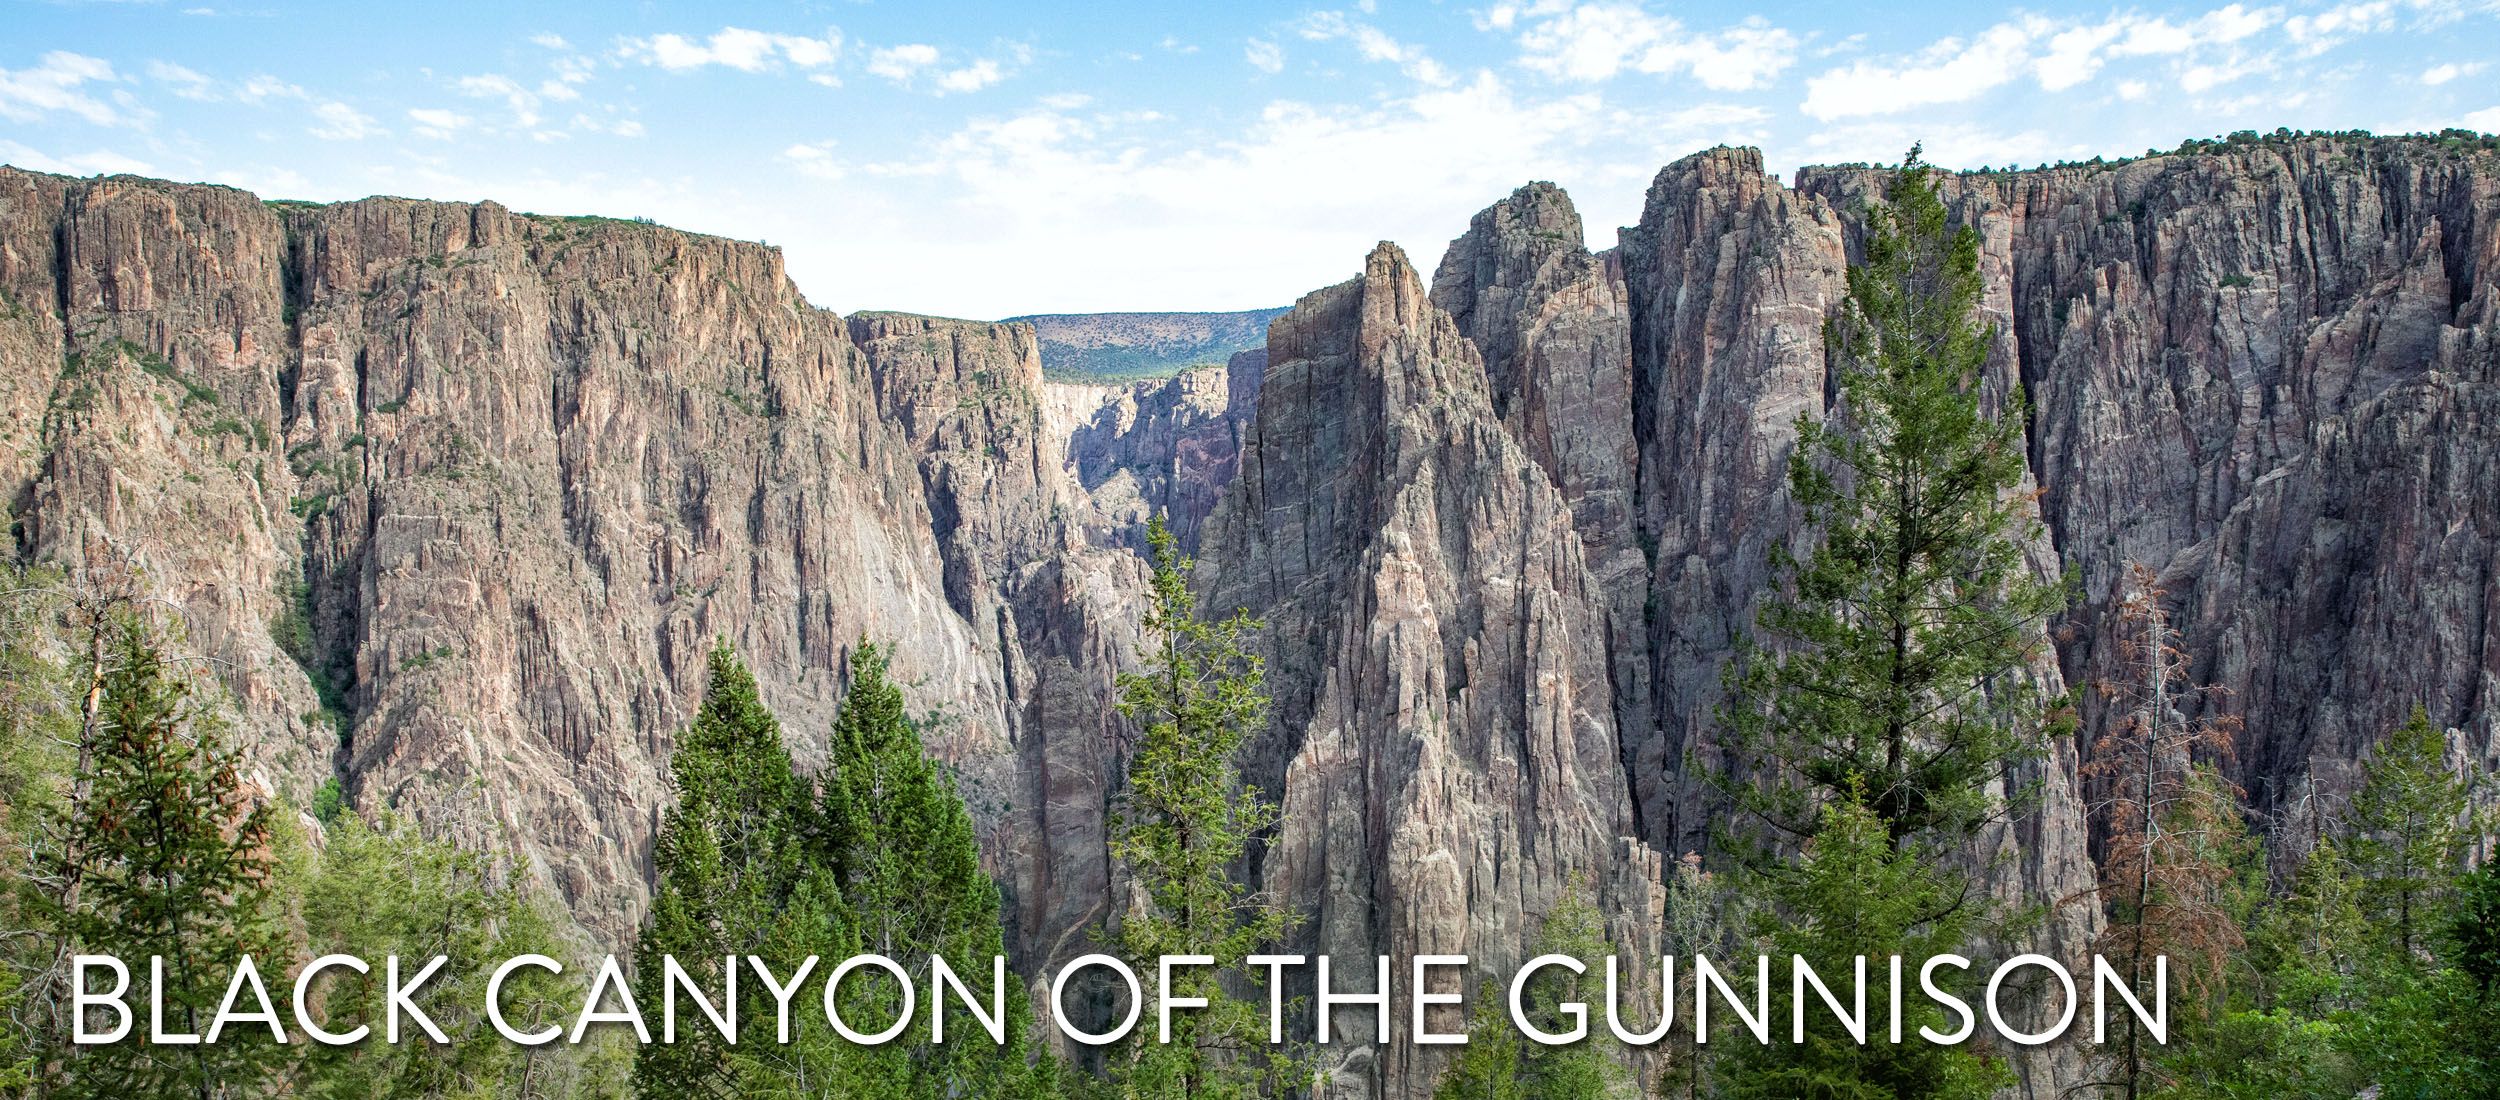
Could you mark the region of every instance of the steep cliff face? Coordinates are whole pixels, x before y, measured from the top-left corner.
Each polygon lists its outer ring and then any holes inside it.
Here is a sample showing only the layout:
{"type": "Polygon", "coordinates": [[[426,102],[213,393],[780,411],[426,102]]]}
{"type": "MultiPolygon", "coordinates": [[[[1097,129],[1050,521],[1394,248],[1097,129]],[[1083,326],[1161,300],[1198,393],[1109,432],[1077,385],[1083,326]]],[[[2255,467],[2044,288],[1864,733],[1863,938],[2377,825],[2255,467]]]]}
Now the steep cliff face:
{"type": "Polygon", "coordinates": [[[1029,329],[895,317],[836,318],[803,303],[770,249],[623,223],[519,216],[499,208],[377,200],[316,209],[267,206],[238,191],[5,174],[9,407],[43,410],[41,440],[20,459],[19,536],[25,552],[75,564],[132,563],[185,614],[192,646],[213,656],[274,787],[300,800],[335,767],[360,803],[449,820],[451,802],[477,800],[599,933],[622,935],[639,913],[648,840],[665,797],[663,762],[715,637],[740,647],[811,763],[856,642],[891,641],[936,750],[958,766],[1031,951],[1091,921],[1101,897],[1105,695],[1131,628],[1122,604],[1142,573],[1127,554],[1084,554],[1055,516],[1081,504],[1037,412],[1038,369],[1029,329]],[[300,666],[275,641],[310,622],[300,666]]]}
{"type": "MultiPolygon", "coordinates": [[[[1468,231],[1450,244],[1432,281],[1431,297],[1481,353],[1492,403],[1500,420],[1568,501],[1587,564],[1605,597],[1606,635],[1616,721],[1622,731],[1647,731],[1654,725],[1646,641],[1645,557],[1635,519],[1640,453],[1636,441],[1630,302],[1618,253],[1590,254],[1577,211],[1559,188],[1541,183],[1528,185],[1475,217],[1468,231]]],[[[1626,772],[1638,770],[1627,742],[1626,772]]]]}
{"type": "MultiPolygon", "coordinates": [[[[1634,955],[1654,936],[1659,859],[1637,839],[1610,706],[1605,597],[1573,524],[1571,503],[1497,416],[1482,356],[1426,294],[1404,255],[1386,244],[1371,253],[1361,278],[1308,296],[1270,329],[1267,373],[1234,488],[1210,521],[1204,554],[1212,607],[1241,607],[1266,620],[1274,719],[1249,768],[1252,783],[1278,793],[1284,826],[1264,854],[1262,885],[1309,913],[1297,947],[1342,958],[1464,952],[1493,970],[1521,962],[1538,918],[1569,890],[1594,891],[1634,955]]],[[[1347,1095],[1425,1095],[1441,1050],[1396,1042],[1332,1051],[1347,1095]]]]}
{"type": "Polygon", "coordinates": [[[1096,535],[1143,551],[1145,527],[1154,514],[1163,512],[1185,551],[1197,551],[1203,523],[1237,474],[1242,437],[1256,410],[1267,359],[1264,347],[1234,354],[1225,367],[1185,371],[1172,378],[1121,385],[1051,383],[1043,395],[1053,435],[1065,440],[1071,471],[1093,503],[1096,516],[1111,526],[1096,535]]]}
{"type": "MultiPolygon", "coordinates": [[[[2304,139],[2104,166],[1958,178],[1955,205],[1983,234],[2002,359],[2018,368],[2034,408],[2033,452],[2044,518],[2092,601],[2069,617],[2064,665],[2080,681],[2107,664],[2101,621],[2125,561],[2150,564],[2191,614],[2182,622],[2199,677],[2225,689],[2212,703],[2242,721],[2236,774],[2259,810],[2303,817],[2313,771],[2325,792],[2343,790],[2363,749],[2418,703],[2451,732],[2452,754],[2494,763],[2500,544],[2500,438],[2492,433],[2500,355],[2500,164],[2419,142],[2304,139]]],[[[1875,184],[1865,172],[1806,172],[1799,187],[1845,209],[1875,184]]]]}
{"type": "MultiPolygon", "coordinates": [[[[138,570],[227,689],[261,775],[296,799],[338,774],[359,801],[510,837],[596,931],[620,938],[637,918],[668,753],[714,637],[739,646],[811,764],[856,643],[887,640],[932,747],[956,768],[1003,886],[1021,966],[1079,953],[1112,888],[1103,812],[1119,781],[1112,676],[1133,658],[1143,521],[1161,508],[1199,553],[1208,602],[1266,617],[1274,717],[1244,765],[1286,812],[1255,873],[1306,912],[1298,947],[1339,955],[1467,952],[1488,968],[1514,963],[1557,896],[1597,892],[1627,953],[1651,945],[1661,855],[1707,848],[1711,805],[1688,759],[1710,767],[1722,664],[1764,589],[1766,550],[1796,533],[1782,473],[1798,415],[1821,416],[1829,391],[1823,340],[1874,175],[1814,169],[1784,188],[1749,151],[1711,150],[1666,167],[1617,249],[1590,254],[1566,196],[1533,184],[1482,213],[1444,256],[1430,293],[1396,249],[1374,251],[1358,279],[1310,295],[1229,367],[1121,387],[1045,382],[1028,326],[813,310],[766,248],[631,224],[390,199],[308,208],[215,188],[0,172],[0,457],[20,556],[138,570]]],[[[2036,676],[2050,686],[2108,675],[2101,618],[2126,560],[2156,565],[2183,604],[2197,671],[2245,723],[2234,767],[2259,806],[2298,822],[2311,783],[2331,797],[2366,743],[2417,701],[2452,729],[2451,752],[2491,764],[2500,627],[2500,167],[2421,143],[2303,140],[2112,165],[1954,178],[1949,194],[1983,239],[1993,400],[2026,394],[2045,569],[2072,566],[2083,591],[2036,676]]],[[[2083,732],[2036,773],[2044,803],[1998,838],[2012,856],[1996,886],[2036,901],[2074,896],[2092,881],[2073,754],[2103,719],[2087,692],[2083,732]]],[[[1338,1092],[1405,1097],[1427,1088],[1437,1050],[1346,1048],[1338,1092]]],[[[2091,930],[2080,906],[2040,930],[2043,945],[2071,949],[2091,930]]]]}

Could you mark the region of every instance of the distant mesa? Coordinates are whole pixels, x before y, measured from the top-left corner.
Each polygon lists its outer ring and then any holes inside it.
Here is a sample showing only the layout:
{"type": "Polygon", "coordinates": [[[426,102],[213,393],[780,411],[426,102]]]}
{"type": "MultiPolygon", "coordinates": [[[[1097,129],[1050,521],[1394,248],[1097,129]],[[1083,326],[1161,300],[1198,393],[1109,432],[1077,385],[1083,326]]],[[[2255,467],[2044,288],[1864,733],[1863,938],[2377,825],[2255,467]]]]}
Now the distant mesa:
{"type": "Polygon", "coordinates": [[[1232,312],[1152,312],[1030,315],[1006,318],[1008,322],[1030,323],[1035,329],[1045,376],[1060,381],[1118,382],[1173,375],[1191,367],[1223,365],[1236,353],[1264,346],[1269,323],[1288,311],[1284,307],[1232,312]]]}

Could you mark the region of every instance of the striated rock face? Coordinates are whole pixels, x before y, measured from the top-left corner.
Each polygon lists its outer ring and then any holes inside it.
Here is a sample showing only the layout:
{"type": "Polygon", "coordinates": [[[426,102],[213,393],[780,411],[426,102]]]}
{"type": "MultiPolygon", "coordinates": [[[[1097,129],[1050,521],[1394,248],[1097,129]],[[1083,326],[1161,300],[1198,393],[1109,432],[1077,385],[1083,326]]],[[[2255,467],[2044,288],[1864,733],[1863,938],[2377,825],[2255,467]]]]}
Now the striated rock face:
{"type": "Polygon", "coordinates": [[[1186,552],[1196,552],[1203,523],[1236,475],[1242,435],[1255,412],[1267,358],[1264,347],[1234,354],[1226,367],[1186,371],[1171,378],[1116,386],[1050,383],[1044,397],[1052,434],[1065,440],[1072,471],[1110,529],[1098,534],[1143,552],[1146,525],[1156,512],[1163,512],[1186,552]]]}
{"type": "MultiPolygon", "coordinates": [[[[1308,296],[1270,329],[1268,369],[1234,489],[1210,521],[1203,555],[1214,608],[1243,607],[1266,621],[1274,723],[1247,770],[1254,785],[1279,793],[1283,825],[1263,856],[1262,884],[1309,913],[1295,949],[1356,959],[1370,955],[1467,954],[1493,972],[1522,962],[1537,919],[1568,891],[1594,891],[1633,955],[1654,939],[1661,862],[1636,836],[1611,710],[1606,600],[1573,524],[1572,504],[1498,419],[1482,356],[1426,294],[1404,255],[1386,244],[1371,253],[1362,278],[1308,296]]],[[[1330,1094],[1425,1096],[1444,1051],[1392,1038],[1391,1045],[1332,1050],[1341,1085],[1330,1094]]]]}
{"type": "MultiPolygon", "coordinates": [[[[1653,727],[1645,607],[1647,562],[1635,520],[1641,455],[1635,441],[1634,365],[1631,350],[1631,306],[1618,253],[1590,254],[1577,212],[1559,187],[1531,183],[1475,217],[1468,232],[1451,243],[1432,282],[1431,299],[1480,350],[1496,414],[1569,503],[1587,564],[1605,596],[1608,650],[1619,730],[1646,731],[1653,727]]],[[[1638,771],[1634,756],[1625,755],[1627,774],[1638,771]]]]}
{"type": "MultiPolygon", "coordinates": [[[[1664,168],[1618,247],[1592,255],[1563,193],[1531,184],[1481,214],[1443,257],[1429,294],[1405,257],[1384,246],[1353,281],[1309,295],[1230,366],[1122,386],[1048,383],[1030,326],[814,310],[792,289],[772,249],[618,222],[384,199],[322,207],[265,203],[230,189],[0,172],[0,458],[20,557],[138,570],[223,685],[267,784],[299,800],[336,775],[359,801],[508,837],[598,934],[621,939],[638,919],[668,752],[715,637],[740,647],[811,765],[855,645],[885,640],[928,741],[960,774],[1027,971],[1083,952],[1114,888],[1103,814],[1119,783],[1113,677],[1132,660],[1144,567],[1132,551],[1157,508],[1196,550],[1209,604],[1264,616],[1274,710],[1243,766],[1285,809],[1253,873],[1305,912],[1296,948],[1340,957],[1468,952],[1487,969],[1513,965],[1558,896],[1593,891],[1626,953],[1654,944],[1661,856],[1708,850],[1712,807],[1688,761],[1712,766],[1721,667],[1766,584],[1765,552],[1796,533],[1783,475],[1797,417],[1822,415],[1828,390],[1823,338],[1875,175],[1812,169],[1784,188],[1750,151],[1718,149],[1664,168]]],[[[2260,809],[2294,823],[2345,786],[2362,747],[2418,702],[2451,729],[2452,754],[2491,766],[2500,627],[2500,166],[2424,142],[2303,139],[2113,165],[1956,177],[1948,194],[1980,236],[1996,344],[1985,391],[2027,397],[2044,569],[2073,568],[2082,594],[2035,675],[2049,687],[2107,676],[2104,611],[2126,560],[2160,568],[2214,703],[2245,720],[2234,772],[2260,809]]],[[[2087,693],[2081,732],[2033,774],[2044,801],[2003,833],[1999,891],[2034,901],[2075,897],[2093,881],[2074,759],[2104,719],[2087,693]]],[[[1340,1047],[1331,1095],[1421,1096],[1439,1049],[1340,1047]]],[[[2092,931],[2083,906],[2053,913],[2038,943],[2071,951],[2092,931]]],[[[2058,1065],[2041,1062],[2028,1087],[2054,1093],[2058,1065]]]]}
{"type": "MultiPolygon", "coordinates": [[[[2113,165],[1958,178],[1951,193],[1962,216],[1982,228],[2002,359],[2016,366],[2034,407],[2033,450],[2044,518],[2091,601],[2069,616],[2068,674],[2085,679],[2108,661],[2097,629],[2126,560],[2151,564],[2189,613],[2181,622],[2199,677],[2225,689],[2212,703],[2243,721],[2235,774],[2260,812],[2306,816],[2310,776],[2328,793],[2344,789],[2362,749],[2419,703],[2451,731],[2451,753],[2492,766],[2500,652],[2496,636],[2500,438],[2492,432],[2500,349],[2500,164],[2418,142],[2305,139],[2113,165]]],[[[1875,184],[1864,172],[1805,172],[1799,187],[1844,208],[1875,184]]]]}
{"type": "Polygon", "coordinates": [[[213,657],[274,788],[300,800],[335,769],[361,804],[447,819],[451,800],[477,798],[594,930],[615,938],[638,918],[669,740],[699,688],[703,649],[724,636],[748,657],[807,761],[816,758],[849,650],[862,639],[890,641],[935,749],[957,765],[1019,923],[1019,947],[1046,952],[1094,918],[1102,891],[1105,694],[1132,629],[1126,602],[1143,574],[1129,554],[1084,551],[1057,515],[1083,505],[1037,410],[1038,370],[1029,329],[884,316],[844,320],[805,306],[770,249],[622,223],[530,218],[498,208],[377,200],[316,209],[267,206],[237,191],[114,180],[84,182],[0,173],[8,406],[42,433],[14,435],[21,551],[70,563],[132,562],[186,616],[191,644],[213,657]],[[278,647],[293,615],[311,622],[303,666],[278,647]]]}

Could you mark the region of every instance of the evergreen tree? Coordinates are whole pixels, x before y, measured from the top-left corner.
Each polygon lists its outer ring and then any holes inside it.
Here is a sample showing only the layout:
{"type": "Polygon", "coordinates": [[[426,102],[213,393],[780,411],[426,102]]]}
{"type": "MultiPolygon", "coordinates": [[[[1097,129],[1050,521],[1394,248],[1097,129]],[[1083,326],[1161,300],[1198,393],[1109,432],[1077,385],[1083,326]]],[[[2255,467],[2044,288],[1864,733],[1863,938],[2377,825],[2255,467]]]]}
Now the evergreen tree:
{"type": "MultiPolygon", "coordinates": [[[[426,838],[412,822],[388,815],[376,826],[344,811],[329,826],[321,852],[297,875],[308,958],[335,953],[370,959],[396,956],[414,966],[439,955],[450,959],[413,999],[452,1041],[442,1046],[404,1032],[401,1043],[370,1041],[347,1046],[307,1045],[298,1094],[328,1100],[516,1096],[529,1094],[538,1050],[507,1042],[490,1027],[484,1012],[486,978],[501,961],[524,954],[570,955],[556,935],[554,921],[500,870],[491,852],[426,838]]],[[[336,971],[320,978],[320,1010],[326,1029],[338,1033],[369,1025],[379,1034],[387,1023],[383,976],[336,971]]],[[[532,1032],[551,1020],[532,1020],[523,1006],[566,999],[578,1004],[582,983],[532,970],[519,972],[500,993],[515,1027],[532,1032]]]]}
{"type": "MultiPolygon", "coordinates": [[[[906,715],[902,691],[888,679],[885,650],[873,644],[861,646],[831,740],[832,761],[821,804],[833,865],[862,947],[905,964],[918,988],[929,989],[930,956],[942,956],[988,1006],[990,959],[1004,954],[999,890],[981,867],[972,822],[948,774],[924,753],[917,729],[906,715]]],[[[905,1063],[895,1068],[903,1086],[885,1095],[924,1098],[1034,1096],[1052,1068],[1032,1066],[1030,1010],[1020,982],[1008,982],[1007,1044],[995,1044],[975,1021],[952,1012],[947,1043],[897,1045],[883,1052],[905,1063]]],[[[878,992],[864,993],[859,1012],[869,1020],[891,1019],[892,1010],[878,992]]]]}
{"type": "MultiPolygon", "coordinates": [[[[1740,934],[1751,919],[1739,892],[1725,888],[1717,874],[1703,870],[1701,856],[1688,852],[1678,863],[1667,884],[1664,954],[1685,958],[1697,955],[1730,958],[1761,954],[1763,946],[1740,934]]],[[[1676,1027],[1662,1040],[1667,1061],[1657,1092],[1693,1100],[1718,1093],[1713,1073],[1714,1047],[1691,1027],[1676,1027]]],[[[1675,987],[1664,991],[1671,1004],[1691,1006],[1697,983],[1697,972],[1688,965],[1678,970],[1675,987]]],[[[1725,1031],[1724,1016],[1713,1032],[1725,1031]]]]}
{"type": "MultiPolygon", "coordinates": [[[[1470,1031],[1470,1040],[1435,1087],[1434,1100],[1599,1100],[1629,1089],[1629,1075],[1602,1045],[1616,1042],[1592,1010],[1586,1020],[1589,1033],[1577,1042],[1554,1047],[1532,1042],[1509,1020],[1506,989],[1487,987],[1470,1031]]],[[[1588,971],[1578,975],[1560,967],[1545,967],[1532,975],[1520,1001],[1528,1021],[1547,1033],[1566,1033],[1571,1023],[1559,1008],[1567,1003],[1602,1004],[1603,959],[1611,953],[1600,913],[1578,895],[1584,888],[1561,900],[1546,916],[1529,957],[1559,954],[1578,959],[1588,971]]]]}
{"type": "Polygon", "coordinates": [[[1979,908],[1963,904],[1964,877],[1944,869],[1919,844],[1897,849],[1882,818],[1852,798],[1825,803],[1819,825],[1798,864],[1769,874],[1760,885],[1774,908],[1764,914],[1772,958],[1802,957],[1846,1005],[1856,980],[1856,959],[1867,959],[1867,1043],[1858,1043],[1810,990],[1804,1043],[1792,1043],[1777,1033],[1792,1022],[1773,1018],[1773,1042],[1764,1046],[1745,1036],[1725,1058],[1725,1095],[1738,1100],[1782,1100],[1806,1096],[1840,1100],[1896,1100],[1900,1098],[1983,1098],[2013,1081],[2004,1068],[1970,1047],[1926,1043],[1917,1029],[1952,1030],[1941,1009],[1915,993],[1905,993],[1901,1043],[1888,1042],[1889,956],[1905,959],[1904,983],[1917,981],[1915,968],[1927,958],[1956,951],[1979,927],[1979,908]]]}
{"type": "MultiPolygon", "coordinates": [[[[66,668],[53,656],[58,578],[31,569],[0,566],[0,884],[0,928],[35,931],[44,883],[32,855],[41,848],[43,823],[56,817],[69,762],[64,747],[76,739],[75,709],[66,668]]],[[[0,1095],[10,1095],[35,1083],[36,1058],[51,1034],[52,1014],[28,995],[41,995],[58,953],[47,937],[31,934],[0,936],[0,1095]]]]}
{"type": "MultiPolygon", "coordinates": [[[[81,884],[73,894],[43,895],[49,911],[38,914],[81,952],[116,956],[133,964],[133,994],[162,998],[168,1027],[199,1035],[206,1030],[239,961],[250,955],[266,983],[282,980],[288,957],[273,878],[271,810],[246,793],[215,717],[196,704],[188,681],[167,665],[148,626],[126,615],[113,632],[97,698],[99,748],[92,756],[85,798],[60,830],[65,842],[47,853],[52,877],[81,884]],[[146,959],[164,958],[163,982],[151,983],[146,959]]],[[[105,1097],[212,1097],[249,1092],[267,1078],[287,1052],[257,1024],[214,1044],[166,1045],[137,1041],[86,1047],[67,1060],[61,1095],[105,1097]]]]}
{"type": "Polygon", "coordinates": [[[2352,797],[2349,815],[2351,863],[2363,884],[2361,899],[2365,913],[2394,937],[2396,960],[2409,966],[2417,960],[2427,916],[2463,864],[2467,834],[2464,828],[2467,784],[2446,766],[2446,737],[2417,705],[2407,722],[2385,738],[2365,766],[2363,786],[2352,797]]]}
{"type": "MultiPolygon", "coordinates": [[[[1976,232],[1952,227],[1935,178],[1914,148],[1868,215],[1864,260],[1848,271],[1848,298],[1826,332],[1840,401],[1823,423],[1801,415],[1787,483],[1805,519],[1810,548],[1802,559],[1783,545],[1771,554],[1777,585],[1757,615],[1764,644],[1748,642],[1730,667],[1726,741],[1737,768],[1716,782],[1761,830],[1741,838],[1756,872],[1748,887],[1771,907],[1772,937],[1823,975],[1853,972],[1855,955],[1922,957],[1958,949],[1997,916],[1967,871],[1971,841],[2006,812],[2017,766],[2038,757],[2056,724],[2026,669],[2044,641],[2041,623],[2064,602],[2064,586],[2035,578],[2023,545],[2038,532],[2024,496],[2023,407],[2016,393],[1992,416],[1980,392],[1992,334],[1974,319],[1981,289],[1976,232]],[[1781,867],[1771,856],[1803,843],[1804,861],[1781,867]]],[[[1743,1044],[1724,1080],[1735,1095],[1913,1097],[1983,1095],[1998,1077],[1991,1063],[1965,1048],[1918,1043],[1855,1045],[1826,1017],[1804,1044],[1743,1044]]]]}
{"type": "Polygon", "coordinates": [[[2452,957],[2485,1000],[2494,1002],[2494,1009],[2500,1009],[2500,866],[2489,862],[2458,880],[2454,909],[2447,931],[2452,944],[2452,957]]]}
{"type": "MultiPolygon", "coordinates": [[[[664,816],[654,849],[656,883],[648,919],[635,944],[634,997],[645,1008],[664,1004],[664,957],[672,957],[717,1002],[726,986],[723,958],[749,956],[795,960],[813,952],[835,961],[852,953],[838,889],[830,885],[830,869],[810,866],[816,826],[810,790],[795,771],[776,719],[761,703],[754,678],[723,641],[711,651],[706,695],[669,761],[676,801],[664,816]]],[[[638,1095],[671,1099],[747,1096],[764,1087],[742,1076],[751,1043],[773,1044],[775,1017],[771,999],[751,972],[740,975],[740,1060],[698,1010],[685,1013],[676,1043],[639,1046],[632,1075],[638,1095]]]]}
{"type": "Polygon", "coordinates": [[[1240,784],[1233,761],[1245,738],[1265,720],[1262,660],[1246,648],[1245,639],[1261,625],[1241,610],[1222,620],[1201,620],[1187,581],[1193,565],[1159,515],[1148,526],[1155,566],[1145,627],[1154,644],[1140,672],[1121,674],[1121,712],[1141,731],[1129,767],[1127,792],[1113,823],[1113,852],[1144,892],[1144,905],[1120,920],[1117,943],[1134,965],[1149,967],[1162,954],[1200,954],[1216,959],[1214,968],[1183,968],[1174,975],[1174,994],[1208,998],[1211,1006],[1174,1014],[1171,1043],[1158,1043],[1144,1027],[1110,1068],[1125,1097],[1213,1100],[1251,1095],[1258,1087],[1289,1084],[1300,1071],[1298,1060],[1271,1051],[1264,1004],[1225,995],[1214,973],[1242,968],[1245,957],[1281,940],[1293,924],[1290,912],[1232,877],[1254,836],[1274,821],[1275,809],[1257,790],[1240,784]]]}
{"type": "Polygon", "coordinates": [[[1740,805],[1793,841],[1818,829],[1822,804],[1857,790],[1897,850],[1924,834],[1949,848],[2004,810],[1988,785],[2039,751],[2048,728],[2044,698],[2023,676],[2043,637],[2040,624],[2063,603],[2063,586],[2034,578],[2023,544],[2038,529],[2022,497],[2024,408],[2018,393],[1994,416],[1983,407],[1980,384],[1992,336],[1973,316],[1981,293],[1976,232],[1951,226],[1934,177],[1914,148],[1886,190],[1887,203],[1869,208],[1864,260],[1848,270],[1848,298],[1827,332],[1841,401],[1824,423],[1800,416],[1787,482],[1813,537],[1802,561],[1782,546],[1772,555],[1779,586],[1763,605],[1757,623],[1772,644],[1745,650],[1731,670],[1730,747],[1752,781],[1726,784],[1740,805]]]}
{"type": "MultiPolygon", "coordinates": [[[[2180,713],[2201,703],[2199,688],[2187,682],[2187,656],[2164,606],[2165,594],[2148,568],[2131,563],[2115,620],[2121,673],[2099,687],[2113,715],[2082,771],[2092,797],[2090,809],[2104,836],[2098,894],[2109,917],[2094,950],[2117,961],[2130,988],[2147,1004],[2155,994],[2155,959],[2167,957],[2186,991],[2203,995],[2181,1000],[2191,1011],[2220,1001],[2227,964],[2243,947],[2240,869],[2250,854],[2236,791],[2197,755],[2227,755],[2236,723],[2227,719],[2190,719],[2180,713]]],[[[2121,1017],[2122,1043],[2094,1052],[2106,1064],[2105,1079],[2130,1100],[2143,1096],[2152,1083],[2150,1055],[2134,1016],[2121,1017]]]]}

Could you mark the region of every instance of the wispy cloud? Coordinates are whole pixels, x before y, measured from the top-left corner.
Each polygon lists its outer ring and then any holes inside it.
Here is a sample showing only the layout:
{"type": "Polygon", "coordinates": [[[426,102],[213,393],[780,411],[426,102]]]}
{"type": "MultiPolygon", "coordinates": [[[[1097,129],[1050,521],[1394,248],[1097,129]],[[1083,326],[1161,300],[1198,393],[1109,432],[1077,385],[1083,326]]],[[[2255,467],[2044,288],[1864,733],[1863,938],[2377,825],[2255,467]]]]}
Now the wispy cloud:
{"type": "Polygon", "coordinates": [[[325,140],[342,141],[358,140],[382,134],[374,119],[343,102],[332,101],[321,104],[314,109],[316,124],[307,131],[314,136],[325,140]]]}
{"type": "Polygon", "coordinates": [[[420,136],[436,139],[449,139],[472,124],[472,120],[467,116],[448,109],[436,108],[409,109],[406,114],[420,136]]]}
{"type": "Polygon", "coordinates": [[[1800,37],[1755,16],[1716,32],[1694,32],[1675,19],[1627,2],[1569,3],[1546,2],[1525,6],[1509,3],[1497,4],[1478,20],[1483,29],[1516,33],[1522,66],[1553,79],[1598,84],[1628,72],[1662,76],[1685,73],[1712,90],[1746,90],[1768,85],[1794,63],[1800,37]]]}
{"type": "Polygon", "coordinates": [[[667,70],[684,71],[719,66],[746,72],[763,72],[785,64],[801,69],[817,69],[830,66],[840,57],[845,43],[841,31],[829,27],[821,37],[767,32],[727,26],[703,39],[668,33],[624,40],[616,53],[623,60],[653,65],[667,70]]]}
{"type": "Polygon", "coordinates": [[[1405,75],[1426,85],[1447,86],[1454,82],[1454,76],[1421,47],[1400,41],[1372,25],[1336,11],[1314,13],[1302,20],[1296,31],[1304,38],[1313,41],[1345,40],[1353,43],[1364,60],[1393,64],[1405,75]]]}
{"type": "Polygon", "coordinates": [[[1258,70],[1272,75],[1282,72],[1285,66],[1285,53],[1275,41],[1253,38],[1245,43],[1244,60],[1258,70]]]}
{"type": "Polygon", "coordinates": [[[102,59],[57,49],[43,55],[36,67],[16,70],[0,69],[0,117],[20,122],[35,122],[55,114],[69,115],[99,126],[119,125],[128,120],[128,114],[90,93],[89,85],[113,83],[120,79],[111,64],[102,59]]]}

